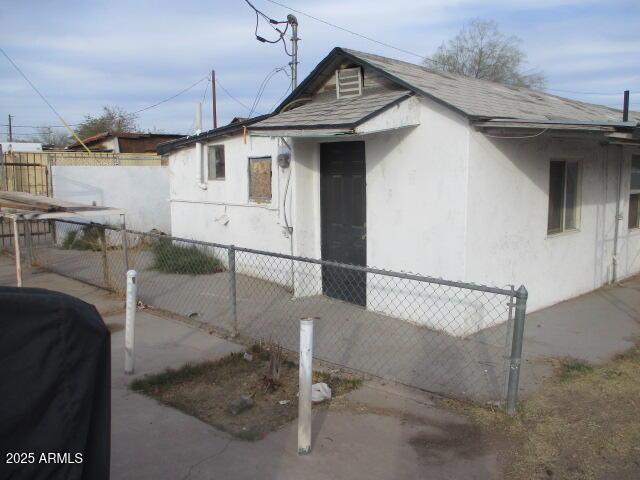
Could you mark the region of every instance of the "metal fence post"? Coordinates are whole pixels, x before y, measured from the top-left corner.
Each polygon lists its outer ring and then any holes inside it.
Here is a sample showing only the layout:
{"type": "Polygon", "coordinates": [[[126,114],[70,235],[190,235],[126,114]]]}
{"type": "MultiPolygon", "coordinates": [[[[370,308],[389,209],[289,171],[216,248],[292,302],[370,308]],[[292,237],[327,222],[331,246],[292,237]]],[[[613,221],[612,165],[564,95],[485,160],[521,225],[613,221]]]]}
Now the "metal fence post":
{"type": "Polygon", "coordinates": [[[300,346],[299,367],[298,432],[298,454],[310,454],[311,446],[312,395],[313,331],[313,318],[300,319],[300,346]]]}
{"type": "Polygon", "coordinates": [[[236,282],[235,247],[231,244],[228,249],[228,264],[230,283],[230,303],[232,326],[232,334],[234,337],[238,335],[237,312],[236,282]]]}
{"type": "Polygon", "coordinates": [[[25,240],[25,244],[27,260],[29,266],[33,268],[34,262],[33,247],[32,238],[31,221],[27,219],[23,219],[23,231],[25,240]]]}
{"type": "Polygon", "coordinates": [[[125,374],[129,375],[134,373],[134,367],[135,327],[135,321],[137,302],[137,287],[136,278],[137,274],[135,270],[129,270],[127,273],[126,300],[125,338],[125,374]]]}
{"type": "Polygon", "coordinates": [[[122,243],[124,259],[125,266],[125,270],[128,271],[129,269],[128,245],[126,226],[125,215],[124,213],[120,214],[121,224],[122,243]]]}
{"type": "Polygon", "coordinates": [[[526,310],[526,305],[528,297],[528,292],[522,284],[516,292],[516,301],[514,323],[512,345],[509,370],[506,411],[508,415],[512,416],[516,414],[517,409],[519,382],[521,362],[526,310]]]}

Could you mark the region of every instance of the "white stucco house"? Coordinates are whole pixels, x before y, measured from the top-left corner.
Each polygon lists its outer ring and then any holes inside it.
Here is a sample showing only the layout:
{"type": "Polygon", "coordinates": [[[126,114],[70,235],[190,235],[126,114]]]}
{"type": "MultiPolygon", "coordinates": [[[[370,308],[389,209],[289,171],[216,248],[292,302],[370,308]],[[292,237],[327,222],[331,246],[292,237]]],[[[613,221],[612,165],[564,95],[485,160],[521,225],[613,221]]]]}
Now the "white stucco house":
{"type": "MultiPolygon", "coordinates": [[[[272,113],[159,145],[159,153],[169,155],[172,232],[177,236],[271,251],[493,285],[525,284],[529,292],[528,311],[536,310],[640,272],[640,113],[632,112],[626,120],[621,110],[575,101],[540,92],[434,71],[414,64],[336,47],[272,113]]],[[[365,284],[362,301],[367,302],[365,284]]]]}

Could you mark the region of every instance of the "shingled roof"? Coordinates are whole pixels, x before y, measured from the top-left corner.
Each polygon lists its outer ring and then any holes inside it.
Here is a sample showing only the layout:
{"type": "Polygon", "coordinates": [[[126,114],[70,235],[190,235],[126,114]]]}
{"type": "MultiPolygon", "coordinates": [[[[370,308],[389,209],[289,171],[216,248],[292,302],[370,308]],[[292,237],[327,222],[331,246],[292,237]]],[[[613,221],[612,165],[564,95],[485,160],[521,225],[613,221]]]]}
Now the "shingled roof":
{"type": "MultiPolygon", "coordinates": [[[[501,118],[535,120],[570,120],[588,122],[622,122],[622,111],[614,108],[577,101],[522,87],[514,87],[479,79],[471,78],[439,71],[415,64],[377,55],[336,47],[318,65],[305,80],[275,111],[279,111],[295,98],[309,92],[324,79],[342,62],[347,60],[376,71],[406,89],[430,98],[472,119],[490,119],[501,118]]],[[[630,120],[640,122],[640,112],[630,112],[630,120]]]]}
{"type": "Polygon", "coordinates": [[[320,103],[311,103],[267,118],[251,127],[252,130],[285,128],[303,129],[308,128],[350,128],[358,125],[375,115],[405,99],[414,94],[409,91],[391,91],[349,98],[337,99],[320,103]]]}

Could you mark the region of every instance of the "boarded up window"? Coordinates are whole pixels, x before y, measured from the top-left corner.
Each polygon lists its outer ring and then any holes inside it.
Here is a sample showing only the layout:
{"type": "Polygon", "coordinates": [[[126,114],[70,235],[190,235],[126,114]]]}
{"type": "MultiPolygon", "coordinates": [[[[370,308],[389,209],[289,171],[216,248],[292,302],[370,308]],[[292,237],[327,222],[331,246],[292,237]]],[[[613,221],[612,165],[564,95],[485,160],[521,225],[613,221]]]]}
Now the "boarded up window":
{"type": "Polygon", "coordinates": [[[271,182],[271,169],[272,161],[271,157],[259,157],[255,158],[249,158],[249,200],[257,202],[268,202],[272,199],[271,182]]]}
{"type": "Polygon", "coordinates": [[[225,178],[225,156],[224,145],[216,145],[208,147],[208,180],[221,180],[225,178]]]}

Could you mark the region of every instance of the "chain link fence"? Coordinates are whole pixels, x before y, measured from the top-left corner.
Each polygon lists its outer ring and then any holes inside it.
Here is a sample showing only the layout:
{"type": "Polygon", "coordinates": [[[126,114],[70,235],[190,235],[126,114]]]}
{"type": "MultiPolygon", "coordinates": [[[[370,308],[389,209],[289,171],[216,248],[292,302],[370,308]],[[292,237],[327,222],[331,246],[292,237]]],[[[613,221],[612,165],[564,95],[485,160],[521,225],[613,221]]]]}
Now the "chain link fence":
{"type": "Polygon", "coordinates": [[[300,318],[316,317],[314,336],[314,355],[317,359],[349,370],[454,397],[483,401],[502,401],[510,395],[516,395],[526,291],[511,287],[495,288],[410,274],[342,264],[211,243],[121,229],[115,226],[77,223],[68,221],[50,221],[51,241],[33,246],[33,261],[37,266],[124,295],[127,268],[138,270],[138,299],[154,308],[188,318],[211,329],[249,342],[261,339],[280,343],[286,349],[297,351],[300,318]]]}

